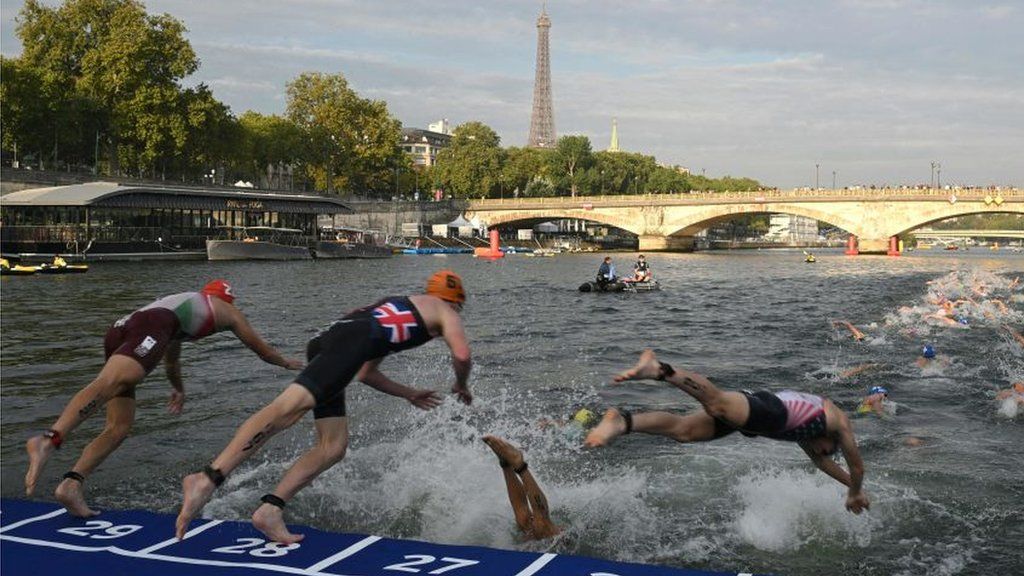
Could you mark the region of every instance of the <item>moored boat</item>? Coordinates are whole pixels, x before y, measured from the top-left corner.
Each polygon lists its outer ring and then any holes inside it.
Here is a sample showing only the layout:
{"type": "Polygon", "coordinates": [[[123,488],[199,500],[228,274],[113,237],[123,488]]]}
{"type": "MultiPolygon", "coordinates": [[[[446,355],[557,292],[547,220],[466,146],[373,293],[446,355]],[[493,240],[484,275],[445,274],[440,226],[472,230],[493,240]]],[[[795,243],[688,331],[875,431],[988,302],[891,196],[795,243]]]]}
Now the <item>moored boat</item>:
{"type": "Polygon", "coordinates": [[[61,265],[43,264],[38,267],[40,274],[61,274],[84,273],[88,271],[89,267],[87,264],[71,264],[61,265]]]}
{"type": "Polygon", "coordinates": [[[206,239],[207,259],[213,261],[234,260],[304,260],[311,259],[312,255],[305,243],[304,230],[272,227],[225,227],[226,232],[232,237],[224,239],[206,239]]]}
{"type": "MultiPolygon", "coordinates": [[[[316,243],[315,254],[317,258],[335,259],[352,258],[390,258],[393,254],[393,250],[384,241],[382,235],[379,231],[348,228],[333,229],[334,239],[322,239],[316,243]]],[[[323,232],[329,233],[333,230],[329,229],[323,232]]]]}

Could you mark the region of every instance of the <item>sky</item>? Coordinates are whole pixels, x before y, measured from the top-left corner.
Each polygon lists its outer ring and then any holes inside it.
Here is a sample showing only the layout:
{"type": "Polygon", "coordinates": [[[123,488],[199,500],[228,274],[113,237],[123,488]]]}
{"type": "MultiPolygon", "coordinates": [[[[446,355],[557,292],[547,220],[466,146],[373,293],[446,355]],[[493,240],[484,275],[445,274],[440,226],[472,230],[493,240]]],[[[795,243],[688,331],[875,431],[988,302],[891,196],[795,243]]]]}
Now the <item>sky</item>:
{"type": "MultiPolygon", "coordinates": [[[[608,148],[613,118],[617,120],[621,149],[655,156],[660,163],[683,166],[711,177],[750,177],[776,187],[929,184],[935,176],[945,185],[1024,185],[1024,2],[1017,0],[554,0],[547,2],[556,134],[588,135],[595,150],[608,148]]],[[[525,146],[530,124],[540,2],[513,0],[295,0],[254,2],[250,0],[146,0],[149,13],[168,13],[183,21],[202,66],[185,84],[205,83],[237,116],[249,109],[269,115],[285,112],[285,84],[303,72],[342,73],[361,96],[383,101],[404,126],[422,128],[445,117],[454,125],[477,120],[495,128],[504,146],[525,146]]],[[[0,4],[0,53],[15,57],[22,51],[14,30],[23,1],[3,0],[0,4]]]]}

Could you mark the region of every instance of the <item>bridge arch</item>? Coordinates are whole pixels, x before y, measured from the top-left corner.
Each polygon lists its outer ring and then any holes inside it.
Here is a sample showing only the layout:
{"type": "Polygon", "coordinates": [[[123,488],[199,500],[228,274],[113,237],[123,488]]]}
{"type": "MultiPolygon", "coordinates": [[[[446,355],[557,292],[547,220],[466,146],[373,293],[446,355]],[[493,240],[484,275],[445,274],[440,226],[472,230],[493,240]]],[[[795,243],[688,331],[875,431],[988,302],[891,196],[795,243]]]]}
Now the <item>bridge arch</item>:
{"type": "Polygon", "coordinates": [[[983,205],[980,205],[976,204],[952,205],[947,209],[924,215],[917,215],[913,218],[908,218],[902,222],[895,223],[891,230],[891,236],[900,235],[907,233],[924,226],[952,218],[982,214],[1013,214],[1024,215],[1024,205],[1017,204],[1013,205],[1001,205],[994,208],[987,208],[983,205]]]}
{"type": "MultiPolygon", "coordinates": [[[[639,235],[643,232],[638,229],[636,220],[629,216],[605,213],[599,210],[567,209],[547,209],[540,210],[489,213],[486,219],[487,227],[492,228],[517,223],[532,223],[563,219],[574,219],[585,220],[618,228],[639,235]]],[[[467,212],[466,217],[471,219],[473,214],[467,212]]]]}
{"type": "Polygon", "coordinates": [[[857,221],[844,215],[818,209],[810,205],[801,205],[773,203],[769,204],[738,204],[710,207],[697,213],[690,212],[683,214],[676,218],[666,218],[664,228],[668,236],[692,236],[716,224],[740,216],[759,214],[783,214],[808,217],[853,233],[859,228],[857,221]]]}

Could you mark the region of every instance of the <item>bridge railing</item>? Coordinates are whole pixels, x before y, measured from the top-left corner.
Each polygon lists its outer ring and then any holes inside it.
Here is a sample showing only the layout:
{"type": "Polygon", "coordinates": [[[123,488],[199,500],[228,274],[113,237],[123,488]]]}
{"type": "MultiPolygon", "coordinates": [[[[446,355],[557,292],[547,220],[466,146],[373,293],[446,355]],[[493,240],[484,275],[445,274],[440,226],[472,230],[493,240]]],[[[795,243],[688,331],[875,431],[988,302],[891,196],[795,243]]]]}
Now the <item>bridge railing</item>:
{"type": "Polygon", "coordinates": [[[1005,199],[1024,200],[1024,190],[1013,188],[945,188],[941,189],[891,188],[865,189],[851,188],[835,190],[812,190],[800,189],[732,192],[702,192],[659,194],[517,198],[470,200],[467,208],[471,210],[498,209],[526,209],[546,207],[577,207],[625,205],[660,205],[735,202],[768,202],[794,200],[810,201],[859,200],[865,201],[895,199],[924,199],[928,200],[940,198],[945,200],[976,199],[999,196],[1005,199]]]}

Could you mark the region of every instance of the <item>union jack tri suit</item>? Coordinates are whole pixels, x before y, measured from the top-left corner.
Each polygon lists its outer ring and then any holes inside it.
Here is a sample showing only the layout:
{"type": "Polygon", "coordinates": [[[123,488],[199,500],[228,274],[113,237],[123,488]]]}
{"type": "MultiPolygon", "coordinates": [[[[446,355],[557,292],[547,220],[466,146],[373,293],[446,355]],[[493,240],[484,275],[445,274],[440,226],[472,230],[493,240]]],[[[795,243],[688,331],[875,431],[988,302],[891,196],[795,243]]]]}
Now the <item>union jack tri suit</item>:
{"type": "Polygon", "coordinates": [[[407,296],[391,296],[347,314],[309,341],[307,348],[307,366],[295,380],[312,393],[316,402],[314,418],[345,416],[345,389],[365,362],[422,345],[433,338],[417,308],[407,296]]]}
{"type": "Polygon", "coordinates": [[[741,392],[746,396],[750,406],[750,412],[747,422],[743,427],[737,428],[723,421],[716,419],[715,426],[715,438],[721,437],[738,430],[743,434],[749,436],[762,436],[774,439],[798,442],[824,436],[826,432],[826,415],[823,398],[819,396],[787,390],[775,393],[765,391],[753,392],[745,391],[741,392]]]}

